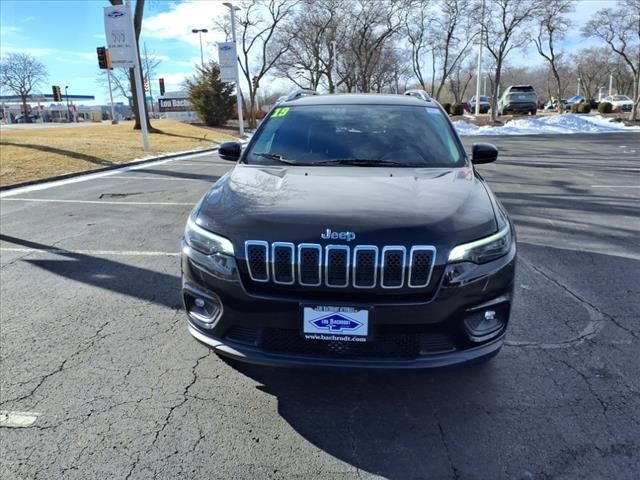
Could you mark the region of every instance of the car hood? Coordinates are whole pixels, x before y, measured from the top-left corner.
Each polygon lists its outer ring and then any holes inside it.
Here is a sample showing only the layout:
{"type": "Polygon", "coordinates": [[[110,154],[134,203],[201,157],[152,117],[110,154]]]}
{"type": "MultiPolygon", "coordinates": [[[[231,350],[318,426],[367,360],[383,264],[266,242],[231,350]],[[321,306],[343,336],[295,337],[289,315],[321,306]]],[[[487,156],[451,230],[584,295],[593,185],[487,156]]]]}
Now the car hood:
{"type": "Polygon", "coordinates": [[[324,241],[321,236],[328,228],[333,232],[354,232],[356,237],[350,244],[434,245],[447,251],[454,245],[492,234],[497,230],[497,226],[491,197],[482,181],[475,176],[472,168],[432,169],[348,167],[280,167],[252,166],[239,164],[219,180],[203,199],[197,213],[197,223],[208,230],[228,237],[241,252],[244,240],[255,240],[322,243],[346,243],[345,240],[324,241]]]}

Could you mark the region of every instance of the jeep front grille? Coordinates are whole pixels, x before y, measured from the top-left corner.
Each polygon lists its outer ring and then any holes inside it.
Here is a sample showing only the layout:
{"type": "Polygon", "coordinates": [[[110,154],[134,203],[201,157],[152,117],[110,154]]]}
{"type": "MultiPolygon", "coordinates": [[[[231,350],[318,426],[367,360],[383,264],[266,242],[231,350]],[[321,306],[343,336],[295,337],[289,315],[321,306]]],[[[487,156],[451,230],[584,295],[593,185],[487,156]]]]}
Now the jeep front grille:
{"type": "Polygon", "coordinates": [[[251,240],[245,242],[245,256],[249,277],[255,282],[270,282],[283,285],[296,285],[314,287],[323,285],[333,288],[346,288],[371,289],[379,287],[384,289],[415,288],[424,288],[429,285],[435,261],[436,249],[432,246],[421,245],[413,246],[409,249],[404,246],[385,246],[381,249],[373,245],[358,245],[353,247],[346,245],[328,245],[324,247],[318,244],[304,243],[296,245],[286,242],[274,242],[270,244],[264,241],[251,240]]]}

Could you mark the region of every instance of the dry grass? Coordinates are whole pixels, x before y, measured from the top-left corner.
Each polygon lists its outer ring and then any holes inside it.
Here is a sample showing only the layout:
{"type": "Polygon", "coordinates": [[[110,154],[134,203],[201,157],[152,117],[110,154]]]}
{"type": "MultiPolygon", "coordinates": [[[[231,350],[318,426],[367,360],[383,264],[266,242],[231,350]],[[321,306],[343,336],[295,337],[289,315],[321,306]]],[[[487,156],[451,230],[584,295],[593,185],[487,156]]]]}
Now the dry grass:
{"type": "Polygon", "coordinates": [[[169,120],[154,120],[151,126],[163,132],[150,134],[150,150],[147,154],[143,151],[140,131],[133,131],[133,122],[123,122],[117,125],[101,124],[73,127],[67,126],[13,130],[4,130],[0,132],[0,185],[7,185],[69,173],[92,170],[114,164],[124,164],[138,158],[161,154],[216,146],[220,142],[233,139],[233,131],[197,126],[169,120]]]}

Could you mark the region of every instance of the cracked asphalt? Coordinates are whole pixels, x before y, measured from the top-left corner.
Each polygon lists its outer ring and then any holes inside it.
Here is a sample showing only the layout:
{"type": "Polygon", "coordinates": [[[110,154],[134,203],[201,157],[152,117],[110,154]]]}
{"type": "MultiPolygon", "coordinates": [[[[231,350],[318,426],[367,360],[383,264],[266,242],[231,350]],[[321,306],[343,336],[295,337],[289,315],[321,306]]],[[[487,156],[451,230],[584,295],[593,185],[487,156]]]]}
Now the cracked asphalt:
{"type": "Polygon", "coordinates": [[[200,155],[0,199],[0,412],[31,412],[39,414],[31,427],[0,429],[0,478],[9,479],[285,478],[496,479],[639,479],[640,471],[640,134],[611,134],[464,139],[466,143],[492,140],[502,151],[497,163],[479,168],[510,213],[517,227],[519,250],[516,297],[507,345],[489,364],[434,372],[387,373],[263,368],[223,360],[188,335],[180,303],[179,240],[190,207],[230,165],[213,154],[200,155]]]}

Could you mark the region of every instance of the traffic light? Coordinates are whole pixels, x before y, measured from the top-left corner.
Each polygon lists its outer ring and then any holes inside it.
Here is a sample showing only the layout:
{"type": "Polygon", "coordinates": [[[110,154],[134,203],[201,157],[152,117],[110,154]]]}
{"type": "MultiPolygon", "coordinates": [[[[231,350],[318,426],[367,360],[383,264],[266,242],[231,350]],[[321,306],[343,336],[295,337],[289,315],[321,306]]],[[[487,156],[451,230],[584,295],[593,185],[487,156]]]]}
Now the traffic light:
{"type": "Polygon", "coordinates": [[[256,89],[258,89],[259,85],[259,77],[257,76],[253,76],[252,79],[253,88],[256,89]]]}
{"type": "Polygon", "coordinates": [[[159,84],[160,94],[161,96],[165,94],[165,88],[164,79],[162,78],[159,79],[159,84]]]}
{"type": "Polygon", "coordinates": [[[102,69],[106,69],[108,68],[107,59],[107,52],[105,47],[97,47],[97,53],[99,68],[102,69]]]}
{"type": "Polygon", "coordinates": [[[52,90],[55,103],[56,102],[61,102],[62,100],[61,91],[60,86],[52,86],[52,90]]]}

